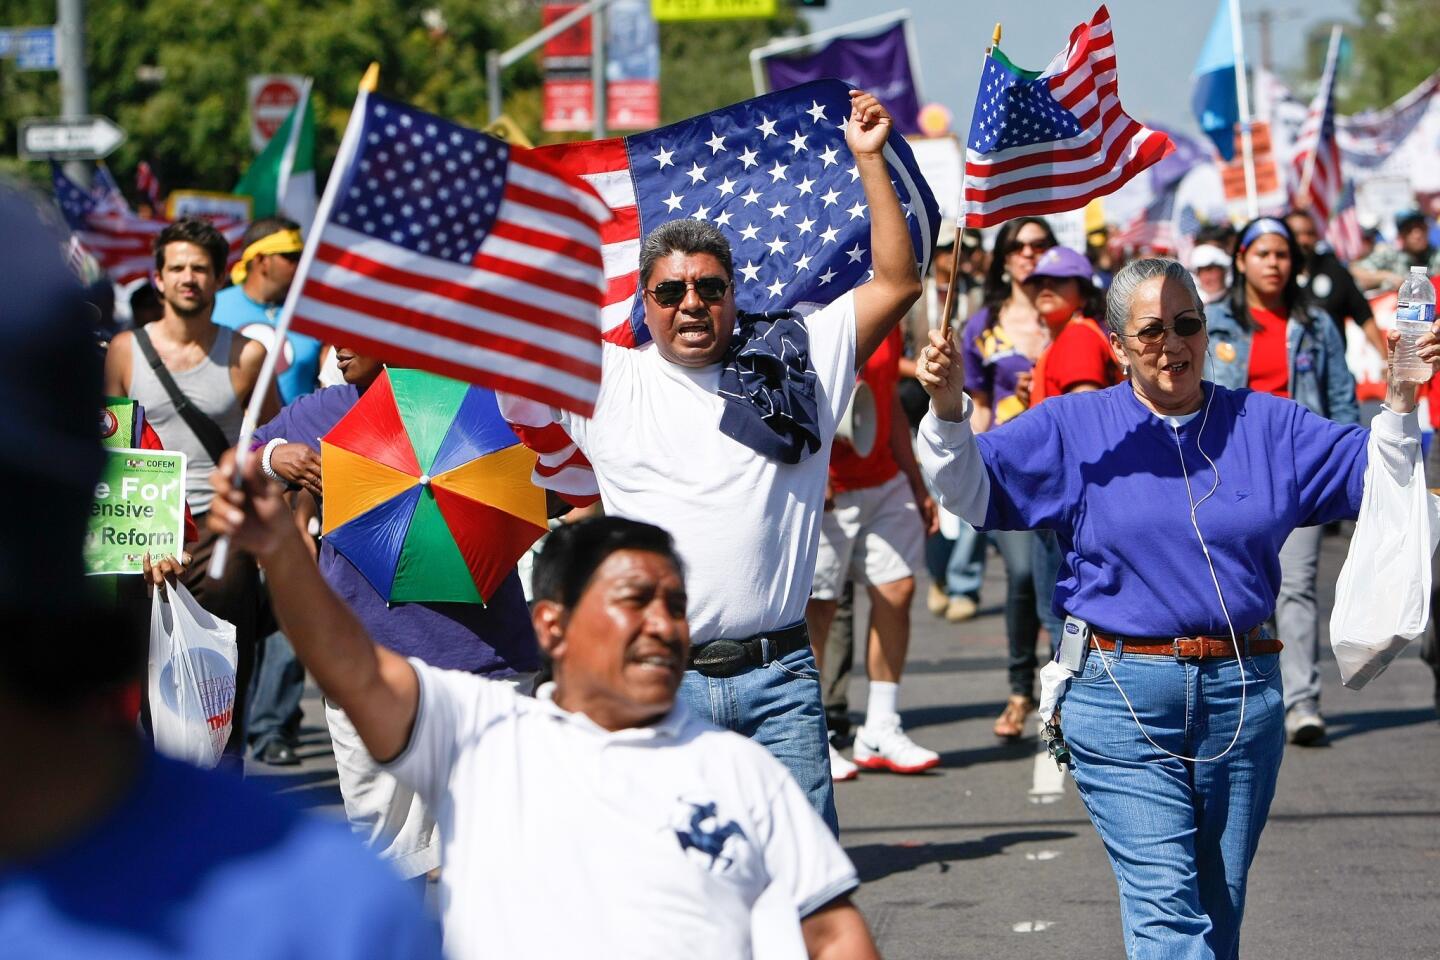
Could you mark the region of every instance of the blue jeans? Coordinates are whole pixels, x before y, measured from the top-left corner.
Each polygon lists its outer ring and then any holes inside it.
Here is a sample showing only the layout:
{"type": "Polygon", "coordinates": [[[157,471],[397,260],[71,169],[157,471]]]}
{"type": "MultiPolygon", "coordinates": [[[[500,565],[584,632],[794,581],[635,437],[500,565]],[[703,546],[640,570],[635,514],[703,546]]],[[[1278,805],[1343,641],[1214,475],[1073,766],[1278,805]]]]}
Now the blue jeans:
{"type": "MultiPolygon", "coordinates": [[[[1237,957],[1247,877],[1274,794],[1284,743],[1281,684],[1278,654],[1245,657],[1246,688],[1243,727],[1230,753],[1212,762],[1192,762],[1168,757],[1145,739],[1104,667],[1100,653],[1093,648],[1062,701],[1062,727],[1074,759],[1074,777],[1081,797],[1105,845],[1118,881],[1127,958],[1136,960],[1232,960],[1237,957]]],[[[1223,753],[1230,744],[1241,715],[1241,672],[1235,660],[1178,661],[1170,657],[1129,655],[1104,654],[1149,738],[1169,752],[1203,759],[1223,753]]]]}
{"type": "Polygon", "coordinates": [[[711,678],[691,669],[685,673],[678,695],[692,712],[716,725],[748,737],[768,749],[790,771],[830,830],[838,836],[838,821],[834,803],[825,719],[820,696],[819,673],[809,647],[729,678],[711,678]]]}
{"type": "Polygon", "coordinates": [[[250,702],[246,734],[248,742],[257,756],[273,740],[293,741],[298,732],[304,688],[305,671],[284,634],[277,631],[260,641],[259,657],[250,702]]]}
{"type": "Polygon", "coordinates": [[[1056,534],[1051,530],[1041,529],[1035,531],[1035,535],[1032,562],[1037,599],[1037,615],[1042,625],[1050,631],[1052,647],[1058,648],[1062,618],[1053,611],[1053,600],[1055,588],[1062,557],[1056,534]]]}
{"type": "Polygon", "coordinates": [[[978,531],[962,518],[959,525],[959,532],[945,570],[946,593],[952,597],[966,596],[978,602],[983,579],[988,539],[986,534],[978,531]]]}

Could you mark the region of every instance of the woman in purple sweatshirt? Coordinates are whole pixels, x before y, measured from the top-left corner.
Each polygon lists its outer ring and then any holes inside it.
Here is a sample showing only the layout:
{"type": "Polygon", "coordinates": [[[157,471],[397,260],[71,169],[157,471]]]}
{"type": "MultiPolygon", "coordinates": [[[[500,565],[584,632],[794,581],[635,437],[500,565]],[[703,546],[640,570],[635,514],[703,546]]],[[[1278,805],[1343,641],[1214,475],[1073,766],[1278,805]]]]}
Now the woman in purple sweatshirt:
{"type": "MultiPolygon", "coordinates": [[[[1369,431],[1331,421],[1286,398],[1208,383],[1202,376],[1208,348],[1204,308],[1189,273],[1176,261],[1147,259],[1127,265],[1112,281],[1106,313],[1109,340],[1128,380],[1106,390],[1055,397],[997,430],[973,436],[956,350],[936,333],[920,358],[918,376],[933,400],[919,431],[919,460],[943,505],[981,529],[1053,529],[1064,556],[1053,598],[1080,661],[1061,706],[1077,789],[1107,848],[1119,884],[1127,955],[1131,958],[1229,960],[1237,956],[1247,874],[1273,798],[1284,742],[1278,643],[1260,629],[1273,612],[1280,581],[1279,550],[1293,529],[1357,515],[1371,455],[1402,477],[1420,454],[1415,385],[1391,383],[1386,406],[1369,431]]],[[[1422,340],[1422,356],[1431,363],[1440,357],[1433,333],[1422,340]]]]}

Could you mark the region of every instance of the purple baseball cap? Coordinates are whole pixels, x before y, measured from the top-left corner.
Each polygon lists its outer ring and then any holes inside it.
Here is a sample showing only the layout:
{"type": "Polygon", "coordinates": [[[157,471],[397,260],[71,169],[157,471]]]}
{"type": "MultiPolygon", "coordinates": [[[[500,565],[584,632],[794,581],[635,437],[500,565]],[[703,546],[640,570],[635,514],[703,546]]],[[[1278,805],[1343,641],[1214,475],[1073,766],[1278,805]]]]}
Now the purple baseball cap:
{"type": "Polygon", "coordinates": [[[1043,277],[1062,278],[1073,278],[1092,284],[1093,268],[1086,256],[1068,247],[1058,245],[1049,248],[1040,257],[1033,271],[1024,281],[1028,283],[1043,277]]]}

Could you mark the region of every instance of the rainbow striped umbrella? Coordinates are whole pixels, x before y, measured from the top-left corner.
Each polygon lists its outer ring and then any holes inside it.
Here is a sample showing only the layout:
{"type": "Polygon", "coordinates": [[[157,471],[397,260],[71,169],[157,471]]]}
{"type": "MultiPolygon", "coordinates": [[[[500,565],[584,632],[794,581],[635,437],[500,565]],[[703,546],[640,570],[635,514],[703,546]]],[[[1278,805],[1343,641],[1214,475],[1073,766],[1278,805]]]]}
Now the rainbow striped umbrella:
{"type": "Polygon", "coordinates": [[[324,488],[324,536],[329,543],[359,569],[380,595],[392,602],[486,602],[514,568],[519,557],[547,530],[545,493],[530,482],[537,455],[523,446],[501,415],[492,391],[416,370],[388,369],[321,441],[324,488]]]}

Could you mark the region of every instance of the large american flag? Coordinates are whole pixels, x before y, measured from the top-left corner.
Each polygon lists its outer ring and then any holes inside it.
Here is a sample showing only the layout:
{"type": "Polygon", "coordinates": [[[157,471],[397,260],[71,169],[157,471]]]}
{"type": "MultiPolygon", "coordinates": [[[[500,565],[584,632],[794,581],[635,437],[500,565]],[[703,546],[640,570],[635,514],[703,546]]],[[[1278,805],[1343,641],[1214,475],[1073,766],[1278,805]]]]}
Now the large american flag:
{"type": "MultiPolygon", "coordinates": [[[[85,190],[68,177],[57,163],[52,168],[52,179],[56,203],[64,219],[78,241],[115,283],[124,285],[148,276],[154,271],[153,245],[156,237],[170,222],[165,220],[139,218],[130,208],[114,179],[104,167],[96,168],[92,189],[85,190]]],[[[214,223],[230,245],[230,263],[238,258],[246,222],[219,220],[214,223]]]]}
{"type": "Polygon", "coordinates": [[[605,289],[600,250],[600,223],[609,214],[594,193],[531,152],[382,96],[362,93],[326,198],[331,204],[318,233],[307,245],[304,280],[294,311],[293,328],[328,342],[349,346],[399,365],[416,367],[584,413],[592,411],[600,379],[600,302],[605,289]]]}
{"type": "Polygon", "coordinates": [[[1344,186],[1339,146],[1336,138],[1334,93],[1333,89],[1339,39],[1333,37],[1321,82],[1295,143],[1292,163],[1295,191],[1293,205],[1311,210],[1322,235],[1326,230],[1332,211],[1336,209],[1344,186]]]}
{"type": "Polygon", "coordinates": [[[1116,59],[1108,10],[1102,5],[1090,21],[1072,31],[1068,45],[1042,72],[1028,71],[1014,65],[995,47],[986,58],[968,136],[961,207],[968,227],[987,227],[1021,216],[1037,216],[1081,208],[1093,198],[1110,193],[1174,149],[1168,136],[1139,124],[1124,112],[1118,96],[1116,59]]]}
{"type": "MultiPolygon", "coordinates": [[[[605,339],[628,347],[650,340],[637,290],[640,239],[665,221],[688,217],[706,219],[720,227],[731,243],[736,271],[735,299],[739,310],[756,312],[824,305],[863,281],[870,272],[869,219],[858,171],[843,136],[850,109],[847,84],[827,79],[772,93],[645,133],[625,137],[540,148],[539,153],[588,182],[604,199],[616,217],[602,229],[608,290],[605,300],[605,339]]],[[[893,181],[906,213],[917,262],[927,264],[939,221],[938,209],[909,147],[900,136],[892,136],[885,150],[893,181]]]]}
{"type": "MultiPolygon", "coordinates": [[[[627,137],[545,147],[537,152],[594,186],[615,215],[601,230],[607,286],[604,310],[605,339],[624,347],[641,346],[650,340],[638,287],[640,238],[665,222],[690,216],[715,223],[730,241],[735,267],[735,300],[740,311],[807,310],[828,303],[868,278],[871,272],[870,222],[857,167],[843,136],[850,111],[849,86],[837,80],[822,80],[771,93],[655,130],[627,137]]],[[[598,490],[591,466],[542,405],[502,397],[501,410],[528,446],[539,454],[535,481],[579,504],[594,499],[598,490]]],[[[905,211],[915,257],[924,272],[939,226],[939,209],[909,147],[901,137],[892,134],[884,149],[892,180],[905,211]]]]}

